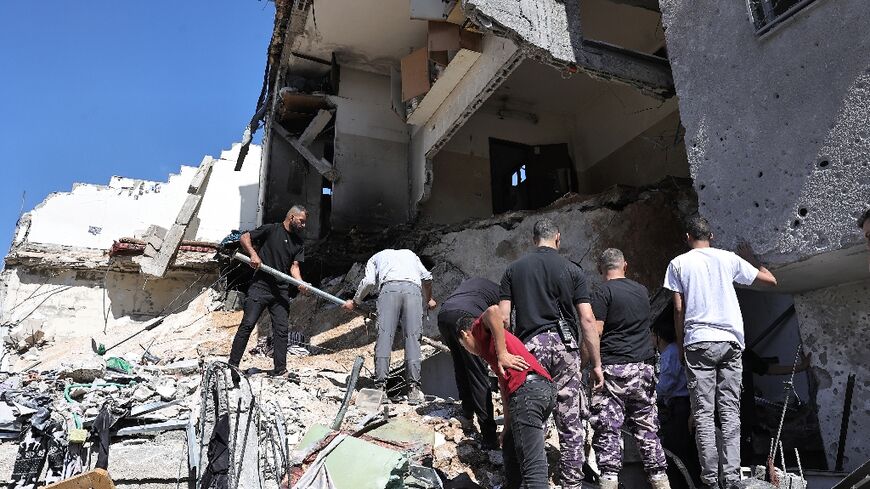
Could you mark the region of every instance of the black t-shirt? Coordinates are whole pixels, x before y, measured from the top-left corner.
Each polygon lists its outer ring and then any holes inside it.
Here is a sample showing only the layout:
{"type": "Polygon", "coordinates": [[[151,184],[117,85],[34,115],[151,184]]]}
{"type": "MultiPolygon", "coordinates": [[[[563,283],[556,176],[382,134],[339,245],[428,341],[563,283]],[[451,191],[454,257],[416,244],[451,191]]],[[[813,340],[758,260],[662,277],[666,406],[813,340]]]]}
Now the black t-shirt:
{"type": "Polygon", "coordinates": [[[498,304],[499,300],[499,286],[492,281],[482,278],[471,278],[462,282],[442,304],[441,308],[441,312],[452,311],[461,311],[476,317],[482,314],[488,307],[498,304]]]}
{"type": "Polygon", "coordinates": [[[603,365],[643,362],[655,356],[650,331],[650,308],[648,291],[646,287],[632,280],[625,278],[606,280],[593,294],[592,305],[596,320],[604,322],[603,332],[600,342],[601,357],[603,365]]]}
{"type": "Polygon", "coordinates": [[[513,333],[524,342],[541,333],[556,328],[560,316],[572,324],[576,337],[580,338],[578,328],[579,322],[576,311],[576,304],[591,302],[585,273],[576,265],[560,255],[556,249],[542,246],[520,258],[509,266],[502,277],[499,294],[500,300],[511,300],[516,313],[516,322],[513,333]]]}
{"type": "MultiPolygon", "coordinates": [[[[304,240],[298,235],[285,229],[282,222],[270,224],[265,224],[249,232],[252,241],[263,264],[289,275],[293,262],[304,262],[304,240]]],[[[266,272],[255,272],[254,278],[265,281],[283,290],[290,289],[290,296],[295,296],[298,289],[290,286],[287,282],[277,280],[266,272]]]]}

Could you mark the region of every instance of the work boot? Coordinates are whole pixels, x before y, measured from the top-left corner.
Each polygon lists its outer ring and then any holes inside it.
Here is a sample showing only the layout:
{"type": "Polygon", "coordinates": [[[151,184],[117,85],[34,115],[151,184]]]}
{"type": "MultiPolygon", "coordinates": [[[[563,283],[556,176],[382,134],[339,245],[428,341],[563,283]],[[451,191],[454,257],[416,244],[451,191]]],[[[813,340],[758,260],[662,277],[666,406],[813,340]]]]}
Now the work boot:
{"type": "Polygon", "coordinates": [[[417,405],[422,403],[425,399],[424,395],[420,389],[420,387],[416,385],[412,385],[409,389],[407,396],[407,400],[408,404],[413,405],[417,405]]]}
{"type": "Polygon", "coordinates": [[[600,489],[619,489],[618,478],[615,476],[608,476],[602,475],[599,482],[600,489]]]}
{"type": "Polygon", "coordinates": [[[664,474],[659,474],[655,475],[650,478],[650,484],[653,489],[671,489],[667,475],[663,473],[664,474]]]}

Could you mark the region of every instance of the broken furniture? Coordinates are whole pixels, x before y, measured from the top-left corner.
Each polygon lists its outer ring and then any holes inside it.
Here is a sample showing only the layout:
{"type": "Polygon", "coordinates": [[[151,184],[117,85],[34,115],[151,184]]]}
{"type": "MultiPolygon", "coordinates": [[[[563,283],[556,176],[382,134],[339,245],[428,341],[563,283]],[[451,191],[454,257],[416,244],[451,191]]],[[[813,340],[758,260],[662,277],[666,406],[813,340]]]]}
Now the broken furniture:
{"type": "MultiPolygon", "coordinates": [[[[412,52],[401,60],[401,93],[393,82],[393,108],[408,124],[421,125],[430,118],[481,55],[482,35],[462,28],[456,24],[447,22],[429,21],[428,26],[428,45],[412,52]]],[[[397,78],[394,72],[391,77],[397,78]]]]}

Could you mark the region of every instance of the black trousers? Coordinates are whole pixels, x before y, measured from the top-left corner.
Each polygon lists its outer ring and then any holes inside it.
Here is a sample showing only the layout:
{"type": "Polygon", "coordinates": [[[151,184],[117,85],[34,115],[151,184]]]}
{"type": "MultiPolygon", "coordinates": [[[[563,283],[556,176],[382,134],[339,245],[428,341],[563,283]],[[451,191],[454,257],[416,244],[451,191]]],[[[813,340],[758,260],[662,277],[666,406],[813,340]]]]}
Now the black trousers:
{"type": "Polygon", "coordinates": [[[264,310],[268,309],[272,322],[273,354],[274,367],[275,371],[286,370],[286,362],[288,346],[288,317],[289,297],[288,292],[262,280],[257,280],[249,287],[244,309],[243,318],[234,338],[228,363],[235,366],[239,365],[251,334],[260,316],[264,310]]]}
{"type": "Polygon", "coordinates": [[[552,382],[540,377],[534,378],[530,376],[526,382],[513,393],[508,401],[510,425],[504,436],[503,447],[504,466],[506,473],[505,489],[548,489],[548,466],[545,447],[546,423],[555,406],[556,400],[556,391],[552,382]]]}
{"type": "Polygon", "coordinates": [[[464,414],[469,419],[476,415],[484,440],[493,443],[497,442],[496,425],[494,419],[492,393],[488,373],[488,367],[481,359],[470,353],[459,343],[456,331],[456,322],[461,318],[470,315],[461,311],[443,311],[438,316],[438,325],[442,339],[450,350],[453,361],[456,382],[464,414]]]}
{"type": "MultiPolygon", "coordinates": [[[[695,439],[689,429],[688,421],[690,417],[691,408],[688,397],[674,397],[667,402],[659,401],[659,415],[660,425],[659,436],[663,447],[675,454],[685,465],[695,485],[700,485],[700,466],[695,439]]],[[[689,487],[683,483],[684,478],[678,468],[668,458],[668,477],[675,489],[689,487]]]]}

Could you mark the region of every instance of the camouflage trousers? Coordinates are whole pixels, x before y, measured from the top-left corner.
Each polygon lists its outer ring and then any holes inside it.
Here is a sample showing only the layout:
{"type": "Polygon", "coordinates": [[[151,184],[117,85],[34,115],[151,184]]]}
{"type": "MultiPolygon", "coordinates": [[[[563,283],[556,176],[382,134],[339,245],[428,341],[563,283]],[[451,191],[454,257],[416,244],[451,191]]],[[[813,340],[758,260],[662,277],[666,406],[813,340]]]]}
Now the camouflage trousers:
{"type": "Polygon", "coordinates": [[[658,435],[659,424],[655,390],[656,379],[653,366],[642,362],[622,364],[604,365],[603,370],[605,380],[604,389],[593,394],[591,407],[592,415],[590,420],[594,431],[592,444],[595,451],[601,475],[617,476],[621,470],[623,454],[621,429],[623,425],[635,438],[646,473],[650,476],[664,473],[667,468],[666,458],[658,435]]]}
{"type": "Polygon", "coordinates": [[[588,417],[586,396],[581,381],[580,350],[568,351],[557,332],[547,332],[534,336],[524,345],[551,375],[556,391],[556,404],[553,413],[559,437],[560,451],[560,476],[561,486],[565,489],[580,488],[583,478],[585,431],[582,421],[588,417]]]}

